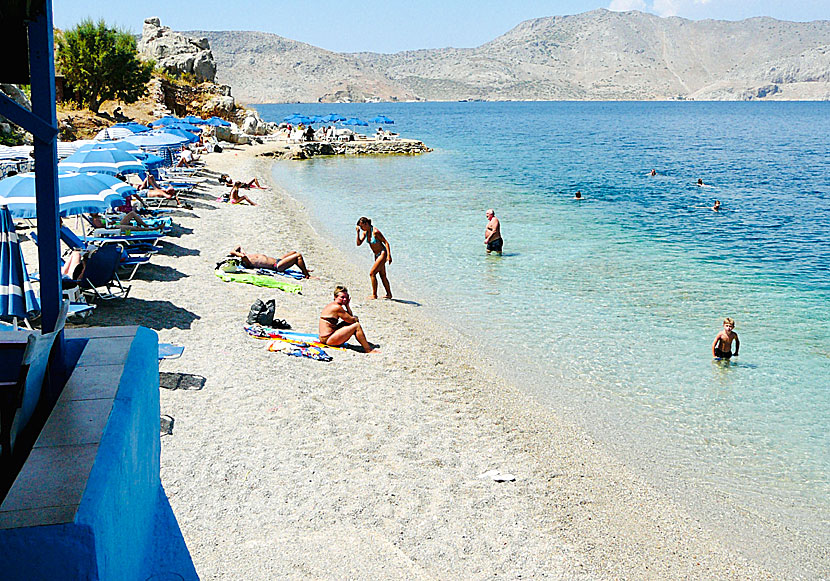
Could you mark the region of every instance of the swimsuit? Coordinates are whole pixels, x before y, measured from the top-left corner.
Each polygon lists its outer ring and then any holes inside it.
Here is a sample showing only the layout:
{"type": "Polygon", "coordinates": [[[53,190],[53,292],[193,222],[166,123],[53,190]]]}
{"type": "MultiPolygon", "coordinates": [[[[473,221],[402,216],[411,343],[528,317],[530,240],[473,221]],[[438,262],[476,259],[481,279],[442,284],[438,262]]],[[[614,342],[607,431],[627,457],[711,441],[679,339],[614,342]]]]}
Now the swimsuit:
{"type": "Polygon", "coordinates": [[[501,252],[503,245],[503,239],[499,238],[487,243],[487,250],[492,251],[501,252]]]}
{"type": "Polygon", "coordinates": [[[725,359],[730,359],[733,355],[734,354],[730,351],[724,351],[716,347],[714,350],[714,353],[716,358],[725,359]]]}

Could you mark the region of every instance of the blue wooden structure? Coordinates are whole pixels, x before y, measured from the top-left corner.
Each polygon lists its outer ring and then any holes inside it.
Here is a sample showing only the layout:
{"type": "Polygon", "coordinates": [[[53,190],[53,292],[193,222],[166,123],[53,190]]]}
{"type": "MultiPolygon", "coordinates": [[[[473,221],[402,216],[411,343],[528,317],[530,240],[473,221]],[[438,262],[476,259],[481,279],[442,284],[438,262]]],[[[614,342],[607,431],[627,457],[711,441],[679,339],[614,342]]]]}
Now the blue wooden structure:
{"type": "MultiPolygon", "coordinates": [[[[55,105],[54,43],[51,0],[12,0],[3,7],[4,29],[10,31],[9,38],[15,39],[15,46],[4,46],[4,70],[0,68],[0,81],[24,83],[28,81],[31,86],[32,112],[0,93],[0,114],[30,132],[34,138],[34,147],[37,200],[37,221],[39,264],[41,276],[42,329],[44,333],[54,331],[62,295],[61,287],[57,182],[57,145],[58,132],[55,105]],[[21,61],[28,62],[28,76],[21,68],[21,61]]],[[[55,362],[63,362],[63,336],[57,340],[55,362]]],[[[63,375],[62,370],[56,370],[59,375],[63,375]]]]}

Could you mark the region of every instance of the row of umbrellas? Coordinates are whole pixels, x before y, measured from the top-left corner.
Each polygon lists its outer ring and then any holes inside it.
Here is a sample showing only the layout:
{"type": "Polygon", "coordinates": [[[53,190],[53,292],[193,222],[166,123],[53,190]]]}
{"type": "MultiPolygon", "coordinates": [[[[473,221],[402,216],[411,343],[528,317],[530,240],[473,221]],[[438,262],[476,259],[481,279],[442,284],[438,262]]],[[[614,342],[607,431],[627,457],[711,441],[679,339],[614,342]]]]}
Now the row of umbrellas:
{"type": "Polygon", "coordinates": [[[306,116],[296,113],[282,119],[285,122],[294,125],[302,124],[307,125],[318,123],[342,123],[343,125],[362,126],[368,126],[370,123],[375,124],[394,124],[393,120],[383,115],[379,115],[367,121],[354,117],[348,119],[339,115],[332,113],[325,116],[306,116]]]}
{"type": "MultiPolygon", "coordinates": [[[[102,139],[118,139],[118,141],[86,142],[79,144],[63,144],[62,154],[77,146],[74,152],[58,165],[58,196],[59,212],[62,217],[79,214],[103,211],[121,204],[127,196],[137,193],[131,186],[113,176],[118,173],[143,172],[163,164],[163,159],[141,150],[179,146],[184,143],[197,141],[201,126],[230,126],[229,122],[216,117],[206,120],[192,116],[180,119],[169,115],[152,123],[153,129],[137,123],[120,123],[104,130],[97,136],[102,139]]],[[[23,318],[40,310],[37,296],[29,280],[13,218],[36,218],[35,173],[24,173],[0,180],[0,316],[23,318]]],[[[0,159],[18,159],[27,157],[32,148],[2,148],[0,159]]]]}

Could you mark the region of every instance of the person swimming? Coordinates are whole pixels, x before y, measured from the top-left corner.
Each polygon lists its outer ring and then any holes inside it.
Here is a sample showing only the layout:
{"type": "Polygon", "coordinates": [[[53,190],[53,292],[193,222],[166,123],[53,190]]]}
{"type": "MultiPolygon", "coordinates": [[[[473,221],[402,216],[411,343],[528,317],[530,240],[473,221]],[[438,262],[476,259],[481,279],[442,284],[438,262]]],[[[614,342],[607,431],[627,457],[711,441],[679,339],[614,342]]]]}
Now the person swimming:
{"type": "Polygon", "coordinates": [[[576,191],[575,196],[574,194],[574,199],[579,200],[583,199],[582,198],[582,196],[581,191],[576,191]]]}
{"type": "Polygon", "coordinates": [[[718,212],[719,211],[721,207],[721,203],[719,200],[715,200],[713,207],[711,209],[716,212],[718,212]]]}

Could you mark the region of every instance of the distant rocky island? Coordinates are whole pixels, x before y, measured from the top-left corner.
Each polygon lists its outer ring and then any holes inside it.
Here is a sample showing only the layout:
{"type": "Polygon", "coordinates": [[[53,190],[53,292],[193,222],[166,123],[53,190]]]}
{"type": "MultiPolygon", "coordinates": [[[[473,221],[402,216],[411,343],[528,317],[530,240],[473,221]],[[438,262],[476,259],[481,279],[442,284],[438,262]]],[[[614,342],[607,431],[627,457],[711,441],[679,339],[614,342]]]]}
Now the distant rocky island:
{"type": "Polygon", "coordinates": [[[235,97],[246,102],[322,102],[491,100],[830,100],[830,21],[791,22],[762,17],[738,21],[692,21],[676,17],[664,18],[636,11],[614,12],[602,9],[570,16],[558,16],[525,21],[503,35],[479,47],[414,50],[392,54],[364,53],[337,53],[268,33],[192,31],[185,34],[209,40],[217,66],[217,82],[234,86],[235,97]]]}

